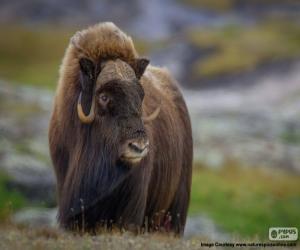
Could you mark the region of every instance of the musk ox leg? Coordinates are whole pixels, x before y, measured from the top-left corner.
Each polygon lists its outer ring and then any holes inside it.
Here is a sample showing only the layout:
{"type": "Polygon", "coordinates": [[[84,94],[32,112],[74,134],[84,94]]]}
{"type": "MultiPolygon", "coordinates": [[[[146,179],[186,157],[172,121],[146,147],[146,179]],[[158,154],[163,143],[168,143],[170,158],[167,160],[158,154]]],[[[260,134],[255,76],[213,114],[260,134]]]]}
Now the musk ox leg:
{"type": "Polygon", "coordinates": [[[179,185],[172,202],[168,210],[171,215],[171,230],[180,236],[183,235],[186,222],[187,213],[190,199],[191,186],[192,174],[192,153],[191,155],[192,150],[187,150],[191,148],[192,140],[187,140],[188,144],[185,148],[184,154],[186,157],[183,162],[182,166],[182,170],[179,185]]]}
{"type": "Polygon", "coordinates": [[[171,216],[170,222],[171,226],[171,231],[180,236],[183,235],[186,222],[187,213],[188,209],[190,192],[189,188],[184,182],[183,185],[179,186],[179,188],[169,209],[170,210],[168,210],[171,216]]]}

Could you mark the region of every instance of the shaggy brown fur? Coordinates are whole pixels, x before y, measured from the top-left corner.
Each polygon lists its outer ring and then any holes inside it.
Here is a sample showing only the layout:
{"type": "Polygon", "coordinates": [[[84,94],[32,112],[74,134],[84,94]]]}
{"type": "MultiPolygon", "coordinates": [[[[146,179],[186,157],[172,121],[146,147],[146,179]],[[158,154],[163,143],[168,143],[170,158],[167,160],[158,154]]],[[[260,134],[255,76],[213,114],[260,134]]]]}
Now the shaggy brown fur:
{"type": "MultiPolygon", "coordinates": [[[[175,81],[166,70],[151,66],[140,66],[138,62],[138,55],[130,38],[111,23],[101,23],[75,34],[66,51],[60,71],[60,77],[57,89],[52,117],[50,122],[49,139],[51,156],[56,173],[59,211],[59,221],[62,226],[69,229],[74,229],[78,228],[94,232],[98,226],[112,224],[122,227],[129,228],[133,225],[139,227],[147,227],[148,231],[163,230],[170,231],[181,234],[184,229],[189,201],[191,184],[192,164],[192,140],[190,120],[184,100],[176,85],[175,81]],[[79,120],[76,108],[79,95],[82,90],[85,94],[84,75],[85,65],[82,65],[82,57],[91,60],[96,75],[90,77],[90,82],[95,82],[98,74],[101,73],[101,63],[106,61],[119,59],[133,69],[136,75],[136,79],[131,81],[121,79],[107,82],[102,87],[112,95],[117,96],[115,107],[107,114],[98,108],[94,122],[90,124],[84,124],[79,120]],[[118,159],[118,154],[121,143],[132,137],[144,137],[149,139],[150,148],[147,156],[138,165],[132,165],[118,159]],[[160,113],[156,119],[148,123],[144,124],[141,119],[142,114],[147,115],[153,112],[160,105],[160,113]]],[[[86,96],[85,110],[89,110],[92,90],[86,96]]]]}

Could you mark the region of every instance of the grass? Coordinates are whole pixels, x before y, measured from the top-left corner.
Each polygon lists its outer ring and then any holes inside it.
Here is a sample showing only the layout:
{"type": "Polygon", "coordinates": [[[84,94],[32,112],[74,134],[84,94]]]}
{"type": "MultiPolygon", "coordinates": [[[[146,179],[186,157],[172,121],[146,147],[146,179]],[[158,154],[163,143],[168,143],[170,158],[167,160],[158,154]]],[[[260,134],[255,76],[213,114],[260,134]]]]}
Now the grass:
{"type": "Polygon", "coordinates": [[[292,129],[294,130],[285,131],[284,130],[280,136],[281,141],[288,144],[292,144],[299,145],[300,143],[300,131],[296,129],[292,129]]]}
{"type": "Polygon", "coordinates": [[[296,58],[300,56],[300,26],[292,22],[273,20],[246,27],[244,26],[229,26],[213,29],[193,29],[188,32],[188,36],[192,44],[203,49],[210,49],[214,52],[206,58],[200,58],[195,63],[193,67],[193,74],[197,77],[209,78],[221,75],[236,74],[241,72],[253,70],[264,64],[268,63],[296,58]]]}
{"type": "Polygon", "coordinates": [[[26,199],[23,196],[23,195],[16,191],[9,188],[8,189],[8,185],[9,179],[5,173],[0,172],[0,222],[2,222],[6,221],[10,214],[20,208],[24,207],[27,203],[26,199]]]}
{"type": "MultiPolygon", "coordinates": [[[[140,235],[136,236],[126,232],[122,234],[118,233],[110,234],[103,234],[95,236],[85,235],[77,235],[69,233],[56,229],[42,228],[38,229],[34,229],[26,227],[14,226],[9,225],[0,228],[0,249],[12,250],[19,249],[25,250],[70,249],[74,250],[79,249],[87,250],[90,249],[104,249],[145,250],[154,250],[158,249],[167,250],[177,250],[186,249],[191,250],[212,248],[213,249],[227,249],[230,247],[214,247],[214,241],[203,237],[199,237],[188,240],[175,238],[167,235],[149,234],[140,235]],[[206,243],[206,246],[201,245],[206,243]]],[[[245,241],[237,238],[229,241],[231,243],[250,243],[255,242],[264,243],[258,241],[255,239],[245,241]]],[[[261,249],[247,246],[242,249],[261,249]]],[[[264,247],[264,249],[274,249],[274,247],[264,247]]],[[[297,244],[290,242],[294,246],[297,244]]],[[[283,249],[291,249],[289,248],[280,248],[283,249]]],[[[267,244],[271,242],[263,242],[267,244]]],[[[300,249],[298,247],[292,249],[300,249]]],[[[218,242],[219,244],[224,242],[218,242]]]]}
{"type": "Polygon", "coordinates": [[[21,26],[16,26],[13,25],[5,27],[1,26],[0,54],[0,76],[5,79],[15,82],[22,82],[22,84],[28,84],[53,89],[56,83],[58,75],[58,68],[65,49],[73,32],[55,27],[39,27],[34,29],[21,26]]]}
{"type": "Polygon", "coordinates": [[[200,240],[207,242],[208,240],[204,238],[191,240],[188,241],[165,235],[147,235],[140,235],[137,237],[130,233],[126,232],[122,234],[118,233],[105,233],[96,236],[86,235],[88,234],[81,235],[68,233],[61,230],[47,228],[31,229],[27,227],[22,227],[13,225],[4,226],[0,227],[0,249],[20,249],[24,250],[28,249],[32,250],[61,249],[75,249],[122,249],[127,250],[138,249],[168,249],[172,250],[187,249],[199,249],[199,245],[201,244],[200,240]]]}
{"type": "Polygon", "coordinates": [[[268,228],[272,226],[294,226],[300,229],[300,176],[272,170],[267,170],[259,168],[243,168],[233,163],[228,163],[223,169],[217,170],[208,169],[202,166],[195,168],[193,179],[191,202],[189,211],[191,215],[202,213],[206,214],[212,218],[218,225],[226,231],[237,234],[243,237],[251,237],[258,236],[265,240],[268,234],[268,228]]]}

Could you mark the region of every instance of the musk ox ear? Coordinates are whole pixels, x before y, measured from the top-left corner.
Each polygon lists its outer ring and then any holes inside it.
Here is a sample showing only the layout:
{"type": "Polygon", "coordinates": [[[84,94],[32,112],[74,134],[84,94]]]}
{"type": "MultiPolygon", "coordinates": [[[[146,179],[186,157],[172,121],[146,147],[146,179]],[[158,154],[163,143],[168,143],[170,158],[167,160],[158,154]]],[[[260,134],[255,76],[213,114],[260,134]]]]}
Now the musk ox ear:
{"type": "Polygon", "coordinates": [[[150,59],[143,58],[139,58],[135,60],[134,70],[137,78],[140,79],[144,73],[150,61],[148,60],[150,59]]]}

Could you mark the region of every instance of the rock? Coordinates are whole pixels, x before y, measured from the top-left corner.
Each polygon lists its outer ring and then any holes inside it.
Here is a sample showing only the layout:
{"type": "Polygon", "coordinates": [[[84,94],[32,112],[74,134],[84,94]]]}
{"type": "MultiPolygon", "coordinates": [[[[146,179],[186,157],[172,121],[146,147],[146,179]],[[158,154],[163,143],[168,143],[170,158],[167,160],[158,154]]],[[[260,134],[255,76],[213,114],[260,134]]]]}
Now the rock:
{"type": "Polygon", "coordinates": [[[42,208],[28,208],[21,210],[14,215],[12,219],[12,221],[18,224],[23,224],[27,226],[38,227],[44,226],[51,227],[58,227],[56,218],[57,214],[57,209],[55,208],[50,209],[42,208]]]}
{"type": "Polygon", "coordinates": [[[55,181],[54,174],[51,168],[44,163],[30,156],[26,155],[16,155],[12,157],[7,156],[3,163],[4,168],[9,177],[8,184],[10,188],[18,190],[20,192],[27,198],[32,202],[39,203],[43,205],[54,206],[56,198],[55,193],[55,181]]]}
{"type": "Polygon", "coordinates": [[[16,189],[31,201],[40,204],[51,206],[55,205],[55,180],[49,155],[47,134],[51,105],[52,103],[53,93],[48,91],[36,89],[31,87],[25,87],[13,85],[0,81],[0,96],[1,100],[0,113],[1,117],[0,124],[0,171],[4,172],[8,175],[9,183],[9,187],[16,189]]]}
{"type": "Polygon", "coordinates": [[[168,43],[168,45],[163,47],[164,48],[157,49],[152,52],[150,56],[151,62],[155,65],[159,65],[164,67],[168,69],[172,74],[172,76],[180,82],[184,82],[186,85],[186,80],[188,76],[191,72],[186,68],[195,63],[193,62],[204,54],[204,49],[198,48],[192,45],[180,37],[178,37],[172,42],[168,43]]]}
{"type": "Polygon", "coordinates": [[[194,139],[195,161],[199,160],[208,166],[217,167],[221,167],[226,160],[235,160],[243,165],[250,166],[264,166],[272,168],[276,167],[282,169],[295,171],[300,173],[300,121],[298,118],[300,114],[300,63],[295,63],[290,69],[279,77],[276,72],[258,78],[247,86],[240,86],[237,84],[233,87],[221,87],[202,90],[190,90],[182,89],[191,115],[194,139]]]}
{"type": "Polygon", "coordinates": [[[211,219],[205,216],[201,215],[202,216],[192,216],[187,218],[186,229],[185,227],[184,237],[187,238],[199,237],[199,235],[204,238],[208,238],[212,240],[223,241],[230,239],[229,235],[222,231],[216,225],[211,219]]]}

